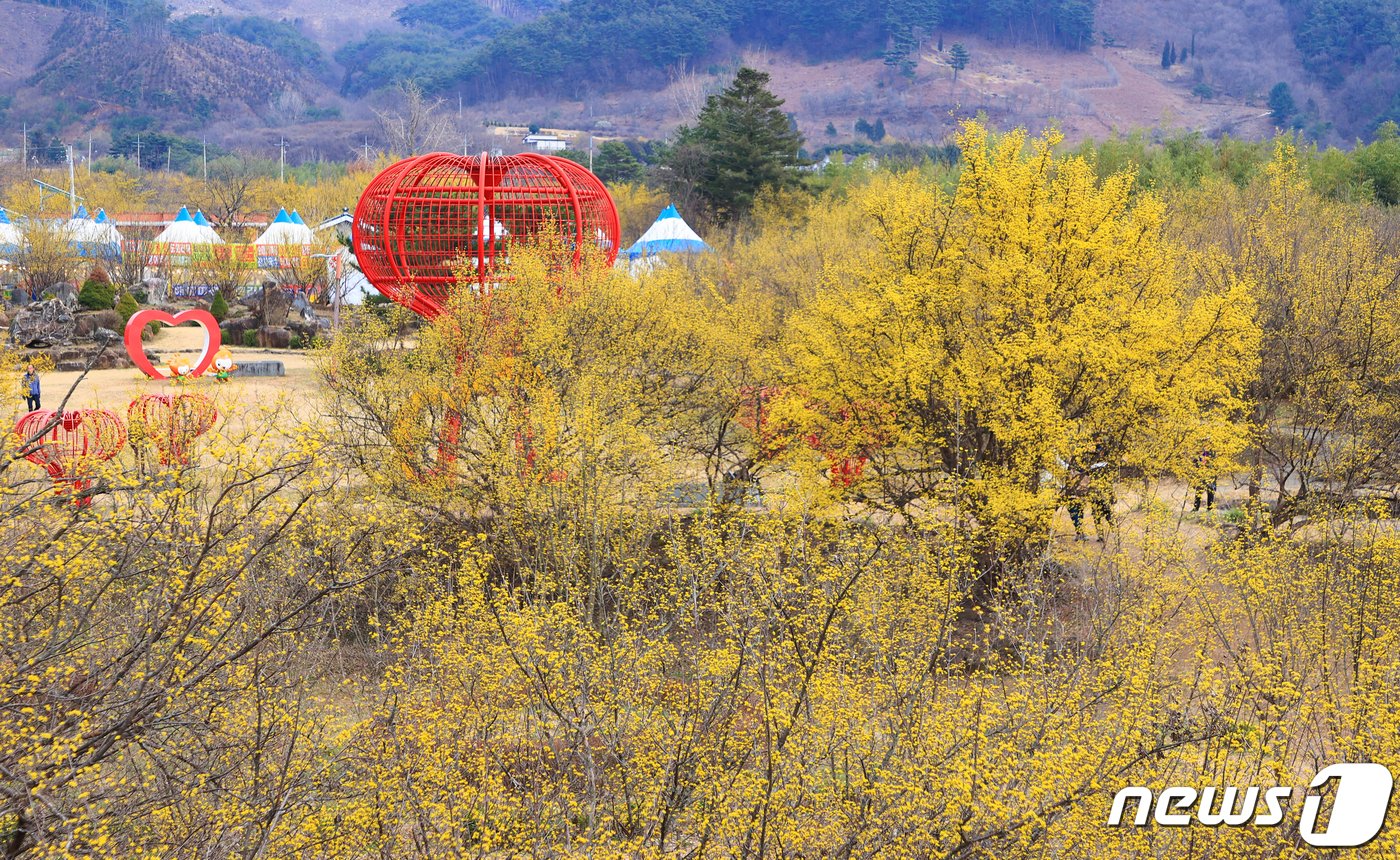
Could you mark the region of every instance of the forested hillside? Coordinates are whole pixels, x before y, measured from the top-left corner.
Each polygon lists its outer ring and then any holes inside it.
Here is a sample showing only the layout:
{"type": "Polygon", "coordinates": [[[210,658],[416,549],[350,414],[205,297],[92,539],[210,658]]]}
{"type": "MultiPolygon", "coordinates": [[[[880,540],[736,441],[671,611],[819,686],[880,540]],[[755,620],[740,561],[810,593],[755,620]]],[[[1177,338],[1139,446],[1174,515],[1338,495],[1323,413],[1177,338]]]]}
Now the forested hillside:
{"type": "MultiPolygon", "coordinates": [[[[448,40],[450,57],[407,39],[384,52],[413,56],[405,66],[384,62],[382,71],[353,70],[347,77],[348,90],[387,85],[395,74],[411,71],[435,89],[460,89],[469,96],[481,97],[499,90],[530,91],[548,87],[605,88],[623,83],[664,80],[664,69],[681,61],[695,63],[719,56],[734,45],[761,45],[791,51],[812,60],[876,52],[896,66],[916,49],[920,41],[944,29],[976,32],[1011,40],[1084,49],[1093,42],[1095,0],[1014,0],[993,4],[962,0],[758,0],[699,0],[693,3],[676,0],[569,0],[535,19],[496,34],[471,52],[462,49],[480,36],[491,15],[464,14],[464,26],[453,27],[448,17],[419,15],[415,11],[438,3],[410,4],[399,17],[406,24],[466,37],[448,40]]],[[[364,60],[373,38],[343,54],[343,60],[364,60]]]]}
{"type": "Polygon", "coordinates": [[[545,0],[515,6],[515,21],[473,0],[464,4],[429,0],[404,6],[396,15],[408,32],[374,34],[341,50],[335,57],[346,70],[342,91],[357,96],[412,76],[429,89],[476,101],[508,94],[549,94],[574,99],[585,93],[656,85],[682,64],[701,69],[746,47],[769,47],[813,62],[850,57],[880,57],[892,70],[912,78],[919,47],[947,33],[1060,50],[1083,50],[1099,44],[1121,44],[1123,19],[1155,22],[1132,34],[1187,66],[1199,92],[1258,99],[1279,83],[1291,84],[1280,123],[1317,133],[1369,137],[1383,120],[1400,118],[1400,6],[1386,0],[1242,0],[1219,4],[1181,3],[1140,4],[1132,0],[1109,0],[1105,16],[1097,0],[1006,0],[992,4],[967,0],[758,0],[752,3],[739,0],[570,0],[554,6],[545,0]],[[1280,56],[1259,55],[1266,29],[1297,46],[1280,56]]]}
{"type": "MultiPolygon", "coordinates": [[[[1157,93],[1124,95],[1148,107],[1135,116],[1099,112],[1096,133],[1162,123],[1218,135],[1248,109],[1268,110],[1276,127],[1297,129],[1307,138],[1338,144],[1371,139],[1383,121],[1400,118],[1400,4],[1389,0],[1005,0],[693,0],[419,0],[378,12],[364,1],[294,0],[279,8],[260,1],[33,0],[35,5],[65,10],[64,24],[10,36],[22,47],[34,41],[47,45],[42,61],[11,45],[9,77],[0,76],[0,119],[36,132],[40,147],[78,134],[109,133],[116,118],[195,141],[207,136],[239,147],[259,137],[276,141],[290,124],[322,140],[366,139],[376,110],[392,103],[395,84],[413,79],[428,95],[471,106],[490,117],[543,118],[553,106],[610,96],[626,104],[652,97],[682,76],[698,74],[713,91],[747,51],[767,51],[791,64],[865,64],[827,79],[813,70],[788,97],[791,111],[807,96],[849,104],[850,111],[809,110],[819,129],[833,118],[842,144],[853,120],[904,117],[898,137],[942,134],[909,118],[944,114],[957,102],[985,111],[997,121],[1036,126],[1066,116],[1066,98],[1092,114],[1081,84],[1097,87],[1125,71],[1082,70],[1049,80],[1024,60],[1031,54],[1068,68],[1070,53],[1091,64],[1120,48],[1165,58],[1157,93]],[[889,93],[939,80],[948,59],[934,50],[944,39],[982,44],[972,68],[1006,85],[889,104],[889,93]],[[1183,101],[1237,105],[1237,114],[1182,119],[1183,101]],[[315,131],[307,125],[342,118],[358,126],[315,131]]],[[[691,116],[683,109],[663,117],[653,108],[631,135],[660,138],[691,116]]],[[[1118,58],[1144,69],[1143,56],[1118,58]]]]}

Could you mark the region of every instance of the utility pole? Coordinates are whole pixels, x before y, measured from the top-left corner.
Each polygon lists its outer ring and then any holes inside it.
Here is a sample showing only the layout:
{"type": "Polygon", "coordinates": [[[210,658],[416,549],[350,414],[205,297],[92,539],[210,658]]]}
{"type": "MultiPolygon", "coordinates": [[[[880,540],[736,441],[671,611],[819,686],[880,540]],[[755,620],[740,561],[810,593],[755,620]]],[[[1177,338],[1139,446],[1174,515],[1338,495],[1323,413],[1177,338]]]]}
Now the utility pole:
{"type": "Polygon", "coordinates": [[[206,183],[208,176],[207,171],[207,137],[202,142],[202,150],[203,178],[206,183]]]}
{"type": "Polygon", "coordinates": [[[171,168],[171,156],[172,146],[168,144],[167,147],[167,172],[169,172],[171,168]]]}
{"type": "Polygon", "coordinates": [[[92,153],[92,137],[90,134],[88,142],[87,169],[87,173],[90,178],[91,175],[92,153]]]}
{"type": "Polygon", "coordinates": [[[69,197],[70,205],[70,219],[75,213],[75,190],[74,159],[73,146],[69,144],[66,148],[67,152],[70,181],[69,197]]]}
{"type": "Polygon", "coordinates": [[[365,136],[364,141],[364,160],[367,166],[370,162],[369,150],[367,136],[365,136]]]}
{"type": "Polygon", "coordinates": [[[280,141],[279,146],[279,183],[285,183],[285,137],[283,136],[280,141]]]}
{"type": "Polygon", "coordinates": [[[22,163],[25,169],[28,169],[27,148],[27,123],[23,123],[22,141],[22,163]]]}
{"type": "Polygon", "coordinates": [[[593,148],[594,141],[593,135],[591,133],[589,139],[589,169],[591,173],[593,169],[594,146],[593,148]]]}
{"type": "Polygon", "coordinates": [[[138,132],[136,143],[136,162],[138,177],[142,173],[141,150],[141,140],[140,135],[138,132]]]}

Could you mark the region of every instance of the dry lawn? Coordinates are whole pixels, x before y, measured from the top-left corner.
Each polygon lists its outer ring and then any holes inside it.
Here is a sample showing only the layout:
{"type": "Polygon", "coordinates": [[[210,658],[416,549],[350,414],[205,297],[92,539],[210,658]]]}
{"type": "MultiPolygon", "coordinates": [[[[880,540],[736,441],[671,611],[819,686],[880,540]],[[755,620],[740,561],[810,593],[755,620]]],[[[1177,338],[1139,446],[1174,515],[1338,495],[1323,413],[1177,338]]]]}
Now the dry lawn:
{"type": "MultiPolygon", "coordinates": [[[[223,415],[236,415],[243,410],[236,409],[237,404],[256,405],[283,402],[287,409],[309,417],[318,407],[320,386],[312,355],[306,351],[272,350],[229,346],[236,364],[252,361],[274,360],[283,362],[286,375],[282,377],[236,377],[226,384],[215,380],[212,373],[181,386],[181,390],[201,392],[214,398],[223,415]]],[[[76,381],[77,385],[68,402],[68,408],[106,408],[124,416],[129,401],[142,394],[168,392],[176,388],[170,381],[151,379],[135,368],[91,371],[79,381],[79,372],[48,373],[43,376],[43,406],[49,409],[56,408],[76,381]]],[[[147,348],[166,360],[178,353],[196,354],[203,344],[203,330],[193,326],[163,327],[154,339],[147,341],[147,348]]],[[[17,396],[12,402],[14,419],[23,412],[23,403],[17,396]]]]}

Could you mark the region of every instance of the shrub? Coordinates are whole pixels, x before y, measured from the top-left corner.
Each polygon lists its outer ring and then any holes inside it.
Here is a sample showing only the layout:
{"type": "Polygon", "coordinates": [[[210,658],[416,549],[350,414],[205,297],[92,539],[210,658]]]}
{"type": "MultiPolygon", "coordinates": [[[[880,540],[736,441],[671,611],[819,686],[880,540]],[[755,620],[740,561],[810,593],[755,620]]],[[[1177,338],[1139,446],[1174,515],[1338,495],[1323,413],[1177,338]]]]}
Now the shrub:
{"type": "Polygon", "coordinates": [[[113,308],[116,296],[115,287],[108,281],[90,278],[82,286],[78,295],[78,302],[85,308],[96,310],[113,308]]]}
{"type": "Polygon", "coordinates": [[[124,292],[121,297],[116,306],[117,311],[121,317],[124,325],[128,322],[133,315],[138,312],[140,305],[134,296],[129,292],[124,292]]]}
{"type": "Polygon", "coordinates": [[[258,344],[258,333],[254,330],[244,331],[242,338],[243,345],[246,347],[256,347],[258,344]]]}
{"type": "Polygon", "coordinates": [[[222,292],[216,292],[209,308],[210,312],[217,321],[222,322],[227,316],[229,312],[229,306],[222,292]]]}
{"type": "Polygon", "coordinates": [[[305,345],[300,334],[295,332],[291,334],[289,341],[289,349],[302,349],[305,345]]]}

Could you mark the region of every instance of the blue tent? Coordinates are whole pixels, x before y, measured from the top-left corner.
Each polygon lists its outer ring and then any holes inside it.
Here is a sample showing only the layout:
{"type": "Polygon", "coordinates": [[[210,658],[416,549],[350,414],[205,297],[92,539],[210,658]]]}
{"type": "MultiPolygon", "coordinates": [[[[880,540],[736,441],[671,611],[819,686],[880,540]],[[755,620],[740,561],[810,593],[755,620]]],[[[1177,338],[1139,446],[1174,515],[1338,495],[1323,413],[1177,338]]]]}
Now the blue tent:
{"type": "Polygon", "coordinates": [[[673,205],[668,205],[660,214],[651,227],[629,248],[624,252],[630,261],[651,257],[661,253],[696,253],[709,251],[710,247],[705,243],[681,217],[673,205]]]}
{"type": "Polygon", "coordinates": [[[293,210],[290,215],[291,221],[296,224],[303,226],[306,226],[305,222],[296,210],[293,210]]]}
{"type": "Polygon", "coordinates": [[[13,224],[4,209],[0,207],[0,253],[11,255],[18,253],[23,245],[23,236],[18,227],[13,224]]]}
{"type": "Polygon", "coordinates": [[[193,218],[195,225],[202,227],[211,227],[210,223],[204,215],[201,210],[197,210],[193,218]]]}

